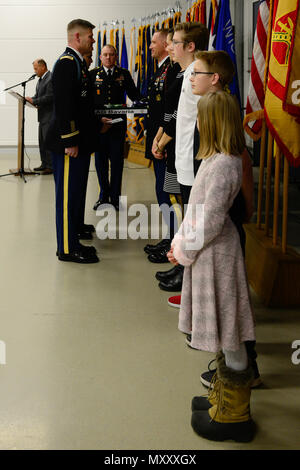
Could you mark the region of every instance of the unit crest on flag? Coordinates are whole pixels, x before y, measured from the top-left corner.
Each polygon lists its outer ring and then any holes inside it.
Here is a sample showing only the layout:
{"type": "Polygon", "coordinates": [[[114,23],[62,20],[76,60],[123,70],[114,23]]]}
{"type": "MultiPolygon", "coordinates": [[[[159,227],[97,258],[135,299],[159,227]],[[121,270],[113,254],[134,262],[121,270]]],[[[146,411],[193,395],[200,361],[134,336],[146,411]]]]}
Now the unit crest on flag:
{"type": "Polygon", "coordinates": [[[292,40],[293,33],[296,21],[296,10],[287,14],[286,14],[277,20],[275,24],[274,30],[272,34],[272,51],[275,58],[277,62],[281,65],[286,66],[288,62],[292,40]]]}

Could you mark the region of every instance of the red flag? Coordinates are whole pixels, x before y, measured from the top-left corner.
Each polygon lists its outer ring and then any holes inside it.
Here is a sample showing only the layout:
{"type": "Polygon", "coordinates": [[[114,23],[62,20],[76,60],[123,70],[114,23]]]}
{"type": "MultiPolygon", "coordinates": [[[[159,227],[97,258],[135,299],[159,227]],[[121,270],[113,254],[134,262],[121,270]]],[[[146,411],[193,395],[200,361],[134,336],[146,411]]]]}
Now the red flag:
{"type": "Polygon", "coordinates": [[[285,154],[291,166],[300,167],[300,119],[284,110],[284,103],[286,92],[286,87],[290,88],[289,71],[294,71],[296,78],[300,67],[298,64],[293,64],[293,44],[294,50],[298,51],[300,46],[300,38],[297,33],[300,31],[299,25],[300,17],[299,13],[300,7],[300,0],[273,0],[273,12],[271,38],[270,57],[268,67],[268,78],[265,96],[265,103],[264,107],[266,123],[269,130],[280,149],[285,154]]]}
{"type": "Polygon", "coordinates": [[[206,0],[199,0],[199,19],[198,21],[205,25],[206,25],[206,0]]]}
{"type": "Polygon", "coordinates": [[[264,87],[264,80],[266,57],[268,30],[270,11],[270,0],[262,0],[259,6],[258,16],[253,48],[253,52],[251,66],[251,72],[246,109],[246,115],[244,123],[246,132],[255,140],[260,139],[262,124],[262,119],[258,119],[263,116],[263,111],[265,94],[264,87]]]}

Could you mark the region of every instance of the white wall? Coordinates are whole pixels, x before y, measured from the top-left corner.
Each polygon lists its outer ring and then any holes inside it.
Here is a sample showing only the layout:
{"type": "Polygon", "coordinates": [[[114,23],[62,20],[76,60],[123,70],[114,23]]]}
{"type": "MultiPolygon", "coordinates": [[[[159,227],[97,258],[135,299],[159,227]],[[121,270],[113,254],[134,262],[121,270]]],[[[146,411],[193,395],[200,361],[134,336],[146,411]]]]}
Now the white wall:
{"type": "MultiPolygon", "coordinates": [[[[32,63],[37,57],[43,57],[51,70],[56,59],[64,49],[66,44],[66,24],[74,18],[82,18],[90,21],[96,25],[95,34],[99,26],[105,21],[109,22],[118,19],[121,28],[123,19],[125,24],[128,56],[130,53],[130,30],[132,26],[132,18],[138,19],[152,14],[156,11],[160,12],[169,7],[175,6],[175,0],[143,0],[80,0],[0,0],[0,142],[0,146],[17,145],[17,101],[6,93],[5,95],[1,92],[4,88],[20,82],[33,74],[32,63]]],[[[25,145],[38,145],[36,111],[31,108],[26,108],[25,135],[25,145]]],[[[36,79],[26,84],[26,95],[32,96],[35,90],[36,79]]],[[[231,0],[232,21],[235,22],[236,2],[240,5],[247,0],[231,0]]],[[[183,22],[188,4],[186,0],[181,0],[183,22]]],[[[239,33],[238,44],[243,44],[243,39],[239,33]]],[[[15,90],[22,94],[22,87],[18,86],[15,90]]],[[[209,8],[209,0],[206,7],[209,8]]]]}
{"type": "MultiPolygon", "coordinates": [[[[37,57],[43,57],[51,70],[56,59],[64,50],[66,43],[66,24],[74,18],[82,18],[90,21],[96,25],[95,32],[102,21],[110,21],[118,19],[120,23],[124,19],[126,29],[130,31],[132,17],[137,19],[167,8],[170,4],[170,0],[141,0],[83,0],[0,0],[0,90],[20,82],[33,74],[32,63],[37,57]]],[[[3,103],[4,95],[0,93],[0,146],[17,145],[17,101],[6,93],[4,105],[3,103]]],[[[25,145],[37,145],[37,130],[36,113],[34,109],[28,108],[26,112],[25,133],[25,145]]],[[[36,79],[26,84],[26,95],[33,96],[36,84],[36,79]]],[[[22,94],[22,87],[18,86],[15,90],[22,94]]],[[[127,34],[127,46],[129,54],[129,34],[127,34]]]]}

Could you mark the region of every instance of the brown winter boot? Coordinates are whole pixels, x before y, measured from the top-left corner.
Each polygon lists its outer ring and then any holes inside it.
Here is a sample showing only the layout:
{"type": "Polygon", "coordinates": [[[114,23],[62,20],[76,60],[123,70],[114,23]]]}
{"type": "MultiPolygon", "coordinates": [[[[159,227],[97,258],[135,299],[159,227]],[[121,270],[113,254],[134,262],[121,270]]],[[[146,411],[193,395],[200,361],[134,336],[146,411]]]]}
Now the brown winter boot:
{"type": "MultiPolygon", "coordinates": [[[[192,411],[201,410],[207,410],[217,403],[217,398],[219,394],[220,381],[218,381],[217,370],[211,381],[209,389],[208,395],[198,396],[193,397],[191,407],[192,411]]],[[[219,352],[216,357],[217,365],[220,361],[224,360],[224,356],[223,352],[219,352]]]]}
{"type": "Polygon", "coordinates": [[[217,380],[214,388],[216,388],[216,394],[212,403],[208,410],[197,410],[192,413],[192,426],[195,432],[201,436],[211,440],[222,441],[230,439],[239,442],[249,442],[254,438],[255,427],[250,415],[250,406],[251,382],[253,379],[253,372],[250,366],[244,371],[238,372],[228,368],[225,364],[224,356],[218,363],[217,370],[217,380]]]}

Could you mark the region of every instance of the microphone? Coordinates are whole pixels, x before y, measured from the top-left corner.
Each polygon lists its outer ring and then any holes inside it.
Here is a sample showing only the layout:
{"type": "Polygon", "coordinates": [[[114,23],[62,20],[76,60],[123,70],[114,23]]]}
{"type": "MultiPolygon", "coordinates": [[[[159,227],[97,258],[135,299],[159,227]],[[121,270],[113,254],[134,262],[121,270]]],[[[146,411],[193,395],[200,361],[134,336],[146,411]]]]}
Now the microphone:
{"type": "Polygon", "coordinates": [[[33,80],[36,76],[36,74],[34,74],[27,80],[29,81],[33,80]]]}

